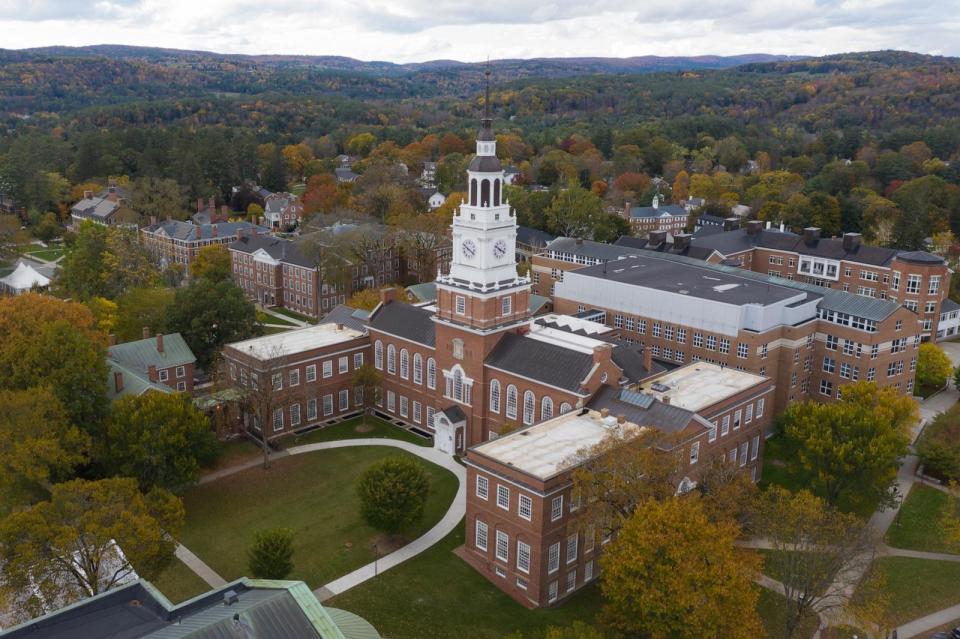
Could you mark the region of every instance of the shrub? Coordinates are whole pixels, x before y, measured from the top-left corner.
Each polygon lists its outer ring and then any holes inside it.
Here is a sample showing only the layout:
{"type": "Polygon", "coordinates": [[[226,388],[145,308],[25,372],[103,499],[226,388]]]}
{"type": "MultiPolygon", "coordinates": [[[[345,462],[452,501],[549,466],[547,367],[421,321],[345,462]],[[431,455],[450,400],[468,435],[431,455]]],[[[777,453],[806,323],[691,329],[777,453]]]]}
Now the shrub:
{"type": "Polygon", "coordinates": [[[423,465],[416,460],[399,456],[386,459],[370,467],[363,475],[358,486],[358,493],[361,503],[361,512],[367,523],[378,530],[390,534],[399,534],[422,519],[426,500],[429,492],[429,477],[423,465]]]}
{"type": "Polygon", "coordinates": [[[960,404],[942,413],[926,426],[916,448],[918,455],[924,464],[926,472],[938,478],[953,481],[960,480],[960,404]]]}
{"type": "Polygon", "coordinates": [[[277,528],[258,531],[255,535],[254,541],[248,552],[248,567],[252,576],[256,578],[267,579],[285,579],[292,570],[293,540],[293,532],[285,528],[277,528]]]}

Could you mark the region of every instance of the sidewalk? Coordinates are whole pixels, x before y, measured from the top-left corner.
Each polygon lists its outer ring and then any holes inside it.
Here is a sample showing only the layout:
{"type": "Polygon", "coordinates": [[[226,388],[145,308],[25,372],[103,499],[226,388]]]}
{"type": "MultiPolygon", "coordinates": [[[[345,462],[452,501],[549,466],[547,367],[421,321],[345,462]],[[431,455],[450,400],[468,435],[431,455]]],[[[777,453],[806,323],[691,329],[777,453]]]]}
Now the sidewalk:
{"type": "Polygon", "coordinates": [[[218,588],[226,585],[227,581],[201,560],[188,549],[178,543],[175,553],[176,557],[180,560],[198,576],[213,588],[218,588]]]}
{"type": "Polygon", "coordinates": [[[283,326],[288,327],[287,325],[292,324],[294,329],[296,327],[302,328],[311,326],[311,324],[272,310],[266,307],[261,306],[260,310],[264,313],[279,319],[288,324],[283,326]]]}

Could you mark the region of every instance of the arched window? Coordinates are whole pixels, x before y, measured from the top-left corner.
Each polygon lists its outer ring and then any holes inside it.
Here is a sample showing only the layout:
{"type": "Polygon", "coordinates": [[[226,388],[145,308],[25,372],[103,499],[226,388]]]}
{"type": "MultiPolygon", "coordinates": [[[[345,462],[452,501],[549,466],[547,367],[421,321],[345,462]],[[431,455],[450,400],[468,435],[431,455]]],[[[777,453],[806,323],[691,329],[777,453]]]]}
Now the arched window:
{"type": "Polygon", "coordinates": [[[396,350],[394,345],[390,344],[387,348],[387,372],[390,374],[396,374],[396,350]]]}
{"type": "Polygon", "coordinates": [[[428,358],[427,363],[427,387],[430,389],[436,389],[436,364],[434,358],[428,358]]]}
{"type": "Polygon", "coordinates": [[[378,339],[375,343],[375,368],[382,370],[383,368],[383,343],[378,339]]]}
{"type": "Polygon", "coordinates": [[[541,402],[541,420],[545,420],[549,419],[553,417],[553,403],[552,399],[548,396],[544,396],[541,402]]]}
{"type": "Polygon", "coordinates": [[[524,392],[523,415],[523,424],[528,425],[533,424],[535,419],[535,404],[536,402],[534,393],[529,390],[524,392]]]}
{"type": "Polygon", "coordinates": [[[404,348],[400,350],[400,377],[404,379],[408,379],[409,375],[409,355],[407,349],[404,348]]]}
{"type": "Polygon", "coordinates": [[[463,375],[460,369],[456,368],[453,374],[453,390],[452,397],[458,401],[463,401],[463,375]]]}
{"type": "Polygon", "coordinates": [[[500,206],[501,187],[500,180],[496,179],[493,183],[493,206],[500,206]]]}
{"type": "Polygon", "coordinates": [[[572,406],[568,403],[567,402],[563,402],[560,407],[560,414],[564,414],[571,411],[572,410],[572,406]]]}
{"type": "Polygon", "coordinates": [[[490,207],[490,179],[483,179],[481,183],[480,192],[480,198],[481,206],[490,207]]]}
{"type": "Polygon", "coordinates": [[[422,384],[422,357],[419,353],[415,353],[413,359],[413,379],[414,383],[419,385],[422,384]]]}
{"type": "Polygon", "coordinates": [[[490,390],[490,410],[495,413],[500,414],[500,384],[498,380],[495,379],[491,381],[490,390]]]}
{"type": "Polygon", "coordinates": [[[507,386],[506,399],[506,417],[509,419],[517,419],[517,402],[518,398],[517,394],[518,392],[516,386],[511,384],[507,386]]]}
{"type": "Polygon", "coordinates": [[[478,197],[477,189],[477,179],[472,179],[470,186],[470,203],[473,207],[477,205],[477,195],[478,197]]]}

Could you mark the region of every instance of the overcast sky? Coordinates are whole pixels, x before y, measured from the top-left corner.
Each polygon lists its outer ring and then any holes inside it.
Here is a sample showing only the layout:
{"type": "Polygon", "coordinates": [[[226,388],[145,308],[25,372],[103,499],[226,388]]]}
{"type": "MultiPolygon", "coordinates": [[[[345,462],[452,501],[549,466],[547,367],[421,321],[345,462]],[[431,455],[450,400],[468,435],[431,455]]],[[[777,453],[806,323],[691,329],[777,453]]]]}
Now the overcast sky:
{"type": "Polygon", "coordinates": [[[945,55],[960,55],[960,0],[475,0],[471,2],[439,0],[0,0],[0,48],[19,48],[54,45],[127,44],[236,53],[343,55],[360,59],[405,62],[445,58],[467,61],[503,58],[660,55],[665,56],[758,53],[819,55],[847,51],[898,49],[945,55]]]}

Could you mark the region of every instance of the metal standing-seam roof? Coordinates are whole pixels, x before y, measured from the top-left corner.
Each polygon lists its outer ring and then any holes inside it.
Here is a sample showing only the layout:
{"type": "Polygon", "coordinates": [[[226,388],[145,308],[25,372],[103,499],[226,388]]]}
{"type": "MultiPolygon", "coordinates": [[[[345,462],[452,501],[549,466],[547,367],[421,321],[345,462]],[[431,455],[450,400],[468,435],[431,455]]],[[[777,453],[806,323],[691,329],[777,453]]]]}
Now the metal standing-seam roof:
{"type": "Polygon", "coordinates": [[[694,420],[695,412],[661,402],[650,396],[630,391],[623,391],[605,384],[588,404],[588,408],[598,411],[607,408],[611,416],[625,416],[627,421],[642,426],[652,427],[663,432],[672,433],[683,431],[694,420]]]}
{"type": "Polygon", "coordinates": [[[163,334],[163,353],[157,350],[157,338],[153,337],[114,345],[108,347],[108,358],[140,372],[145,373],[152,364],[158,369],[184,365],[195,362],[196,358],[180,333],[163,334]]]}

